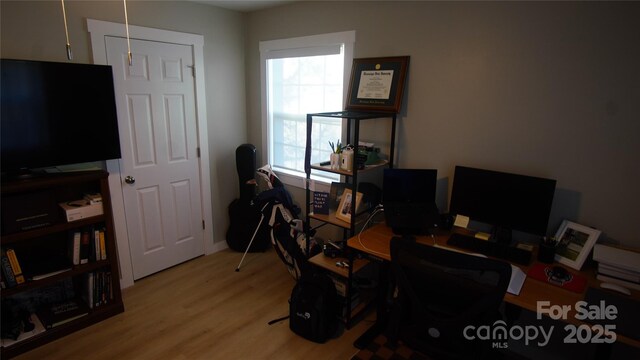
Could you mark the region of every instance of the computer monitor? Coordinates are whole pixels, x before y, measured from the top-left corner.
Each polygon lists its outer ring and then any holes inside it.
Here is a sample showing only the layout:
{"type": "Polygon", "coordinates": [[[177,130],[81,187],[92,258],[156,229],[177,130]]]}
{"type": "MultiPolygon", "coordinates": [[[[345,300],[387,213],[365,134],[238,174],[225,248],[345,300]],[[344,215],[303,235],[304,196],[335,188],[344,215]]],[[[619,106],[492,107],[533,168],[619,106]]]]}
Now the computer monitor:
{"type": "Polygon", "coordinates": [[[383,175],[383,205],[386,225],[391,227],[394,233],[405,235],[426,233],[431,228],[435,227],[439,221],[439,214],[435,202],[437,175],[437,169],[408,169],[386,168],[383,175]]]}
{"type": "Polygon", "coordinates": [[[555,190],[556,180],[461,166],[456,166],[454,177],[449,211],[451,215],[462,215],[467,216],[472,220],[493,225],[493,234],[496,241],[506,243],[511,242],[512,229],[540,236],[546,236],[548,223],[555,190]]]}

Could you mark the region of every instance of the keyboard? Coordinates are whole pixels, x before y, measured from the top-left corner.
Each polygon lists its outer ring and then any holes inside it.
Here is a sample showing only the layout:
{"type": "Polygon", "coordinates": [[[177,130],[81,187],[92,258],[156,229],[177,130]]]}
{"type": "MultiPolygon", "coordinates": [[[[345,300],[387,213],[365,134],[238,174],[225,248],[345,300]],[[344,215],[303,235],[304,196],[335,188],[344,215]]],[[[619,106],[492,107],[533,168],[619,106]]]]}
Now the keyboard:
{"type": "Polygon", "coordinates": [[[488,256],[505,260],[522,265],[529,265],[531,258],[531,252],[529,251],[504,244],[478,239],[474,237],[457,233],[450,234],[447,244],[453,246],[488,256]]]}

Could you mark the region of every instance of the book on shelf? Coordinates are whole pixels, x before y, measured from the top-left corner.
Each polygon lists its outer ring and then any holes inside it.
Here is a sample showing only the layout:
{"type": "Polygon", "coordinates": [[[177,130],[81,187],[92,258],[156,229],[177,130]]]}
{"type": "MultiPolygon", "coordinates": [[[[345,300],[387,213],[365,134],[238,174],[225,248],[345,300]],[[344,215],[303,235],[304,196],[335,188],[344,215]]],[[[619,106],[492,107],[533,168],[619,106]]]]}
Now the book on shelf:
{"type": "Polygon", "coordinates": [[[93,262],[98,261],[101,259],[99,242],[99,230],[97,229],[91,229],[90,234],[89,258],[89,262],[93,262]]]}
{"type": "Polygon", "coordinates": [[[6,255],[9,261],[13,275],[17,284],[21,284],[25,282],[25,278],[22,272],[22,268],[21,267],[14,249],[6,249],[6,255]]]}
{"type": "Polygon", "coordinates": [[[594,244],[593,259],[598,262],[617,267],[618,268],[636,272],[640,272],[640,253],[633,251],[615,247],[601,244],[594,244]]]}
{"type": "Polygon", "coordinates": [[[71,268],[64,268],[66,269],[62,269],[41,274],[37,275],[35,275],[30,279],[33,280],[39,280],[43,279],[60,274],[71,270],[71,268]]]}
{"type": "Polygon", "coordinates": [[[602,263],[598,263],[598,273],[601,274],[614,277],[632,282],[639,283],[640,285],[640,273],[628,270],[623,269],[613,266],[602,263]]]}
{"type": "Polygon", "coordinates": [[[73,299],[62,302],[43,306],[36,312],[45,329],[50,329],[67,323],[85,316],[89,313],[89,308],[81,299],[73,299]]]}
{"type": "Polygon", "coordinates": [[[627,288],[638,290],[640,290],[640,283],[633,282],[611,276],[601,274],[597,274],[596,278],[601,281],[606,282],[617,284],[627,288]]]}
{"type": "Polygon", "coordinates": [[[105,229],[101,229],[99,232],[99,241],[101,260],[107,260],[106,244],[105,233],[105,229]]]}
{"type": "Polygon", "coordinates": [[[347,288],[347,279],[341,278],[340,279],[335,276],[329,275],[329,276],[334,283],[335,287],[336,287],[336,291],[339,296],[344,297],[346,296],[347,288]]]}
{"type": "Polygon", "coordinates": [[[80,250],[80,264],[86,264],[89,262],[90,252],[90,245],[91,241],[90,239],[92,235],[92,231],[88,229],[84,229],[81,233],[80,250]]]}
{"type": "Polygon", "coordinates": [[[347,306],[351,305],[350,306],[350,310],[353,311],[357,306],[361,304],[359,293],[356,291],[351,297],[350,302],[347,298],[339,296],[339,303],[341,304],[342,312],[342,317],[346,317],[347,310],[347,306]]]}
{"type": "Polygon", "coordinates": [[[100,229],[95,229],[94,232],[95,261],[98,261],[102,260],[101,250],[100,241],[100,229]]]}
{"type": "Polygon", "coordinates": [[[70,232],[69,239],[68,249],[69,255],[69,259],[71,260],[73,265],[80,265],[80,249],[82,232],[78,231],[74,231],[70,232]]]}
{"type": "Polygon", "coordinates": [[[96,271],[94,272],[86,273],[84,276],[84,280],[82,294],[82,298],[89,307],[90,308],[96,308],[110,303],[113,299],[112,277],[110,271],[96,271]]]}
{"type": "Polygon", "coordinates": [[[83,274],[84,278],[83,291],[81,297],[90,308],[94,308],[95,303],[94,302],[94,284],[95,274],[92,272],[83,274]]]}
{"type": "Polygon", "coordinates": [[[2,253],[0,261],[1,261],[0,265],[2,269],[3,280],[4,280],[6,286],[10,288],[16,286],[17,284],[15,277],[8,258],[3,249],[2,253]]]}

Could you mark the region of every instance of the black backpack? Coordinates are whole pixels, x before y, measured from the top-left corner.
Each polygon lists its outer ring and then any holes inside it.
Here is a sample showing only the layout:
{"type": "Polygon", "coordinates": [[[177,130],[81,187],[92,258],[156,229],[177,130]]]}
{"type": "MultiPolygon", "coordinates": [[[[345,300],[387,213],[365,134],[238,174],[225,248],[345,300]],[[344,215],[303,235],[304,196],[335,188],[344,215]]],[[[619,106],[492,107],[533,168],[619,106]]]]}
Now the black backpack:
{"type": "Polygon", "coordinates": [[[337,292],[334,283],[328,275],[320,273],[315,274],[305,274],[301,277],[293,288],[290,300],[290,329],[295,333],[309,340],[319,343],[323,343],[337,334],[339,322],[338,313],[339,309],[337,292]]]}

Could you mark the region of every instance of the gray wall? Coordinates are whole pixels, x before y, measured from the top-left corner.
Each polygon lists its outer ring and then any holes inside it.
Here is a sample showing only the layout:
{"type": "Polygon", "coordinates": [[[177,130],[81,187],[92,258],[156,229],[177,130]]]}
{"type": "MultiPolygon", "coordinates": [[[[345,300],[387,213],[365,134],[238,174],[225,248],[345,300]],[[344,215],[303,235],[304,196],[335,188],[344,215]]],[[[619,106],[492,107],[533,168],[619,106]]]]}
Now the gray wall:
{"type": "MultiPolygon", "coordinates": [[[[206,99],[211,171],[214,236],[214,242],[223,241],[228,222],[227,206],[237,195],[238,188],[234,153],[237,145],[246,142],[244,59],[244,16],[240,13],[195,3],[180,1],[128,1],[129,24],[134,25],[203,35],[206,85],[206,99]]],[[[65,37],[60,1],[4,1],[0,3],[1,23],[0,52],[3,58],[9,58],[66,62],[65,37]]],[[[70,39],[76,63],[92,63],[90,39],[86,27],[86,18],[124,23],[124,13],[122,1],[65,1],[70,39]]]]}
{"type": "MultiPolygon", "coordinates": [[[[356,29],[356,57],[410,55],[411,61],[405,104],[400,118],[398,160],[400,167],[438,168],[440,178],[439,205],[446,210],[454,165],[459,164],[554,178],[559,180],[549,232],[554,232],[563,218],[601,229],[609,239],[640,247],[640,239],[635,232],[640,215],[639,164],[640,144],[640,26],[640,3],[628,2],[621,3],[417,2],[304,2],[256,12],[247,15],[194,3],[171,1],[129,1],[130,24],[205,35],[205,64],[212,184],[215,241],[223,241],[227,222],[226,207],[237,192],[234,152],[236,146],[248,140],[262,149],[258,41],[356,29]]],[[[1,1],[0,6],[0,54],[4,57],[66,62],[60,2],[54,1],[1,1]]],[[[66,1],[74,62],[91,63],[90,46],[85,18],[124,22],[121,1],[66,1]]],[[[375,141],[378,128],[362,135],[375,141]]],[[[292,191],[298,202],[302,203],[303,191],[292,191]]]]}
{"type": "MultiPolygon", "coordinates": [[[[333,2],[304,2],[252,13],[248,16],[247,39],[248,139],[261,149],[259,58],[258,41],[356,29],[355,57],[410,55],[411,59],[405,105],[401,115],[398,138],[398,163],[400,167],[437,168],[441,179],[438,203],[445,210],[455,165],[465,165],[558,179],[549,232],[554,233],[564,218],[603,230],[604,237],[627,245],[640,246],[637,229],[640,218],[640,155],[640,3],[498,2],[333,2]]],[[[295,198],[303,204],[303,191],[293,190],[295,198]]],[[[375,138],[375,130],[364,136],[375,138]]]]}

